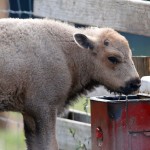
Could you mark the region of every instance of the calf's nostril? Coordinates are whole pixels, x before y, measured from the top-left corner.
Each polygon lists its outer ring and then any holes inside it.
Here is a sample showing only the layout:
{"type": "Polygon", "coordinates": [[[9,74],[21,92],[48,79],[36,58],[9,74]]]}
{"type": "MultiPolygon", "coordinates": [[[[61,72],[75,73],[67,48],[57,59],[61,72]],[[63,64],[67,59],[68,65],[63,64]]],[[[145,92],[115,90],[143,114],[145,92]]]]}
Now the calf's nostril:
{"type": "Polygon", "coordinates": [[[137,89],[142,85],[140,84],[139,84],[131,83],[130,86],[131,89],[137,89]]]}
{"type": "Polygon", "coordinates": [[[130,88],[134,90],[140,89],[139,88],[141,85],[141,80],[139,79],[135,79],[137,80],[132,80],[129,85],[130,88]]]}
{"type": "Polygon", "coordinates": [[[141,85],[141,80],[140,79],[136,79],[136,83],[140,85],[141,85]]]}
{"type": "Polygon", "coordinates": [[[136,79],[128,80],[130,81],[126,82],[125,87],[120,87],[121,94],[122,93],[126,95],[130,94],[136,91],[138,91],[138,90],[141,85],[141,80],[138,78],[134,78],[136,79]]]}

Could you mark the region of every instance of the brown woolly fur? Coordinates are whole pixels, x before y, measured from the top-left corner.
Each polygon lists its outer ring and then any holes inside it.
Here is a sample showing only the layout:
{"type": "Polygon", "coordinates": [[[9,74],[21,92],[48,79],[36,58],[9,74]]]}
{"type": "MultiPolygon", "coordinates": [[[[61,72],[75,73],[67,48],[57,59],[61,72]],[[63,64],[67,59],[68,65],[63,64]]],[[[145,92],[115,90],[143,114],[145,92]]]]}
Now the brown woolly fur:
{"type": "Polygon", "coordinates": [[[77,29],[67,24],[46,19],[28,19],[24,20],[18,19],[1,19],[0,22],[0,111],[14,111],[21,112],[23,115],[26,140],[28,150],[58,150],[58,147],[55,132],[56,118],[58,111],[73,101],[75,97],[99,85],[104,85],[109,90],[115,92],[127,94],[137,91],[140,85],[139,76],[133,64],[131,51],[128,43],[126,39],[114,30],[109,28],[97,28],[77,29]]]}

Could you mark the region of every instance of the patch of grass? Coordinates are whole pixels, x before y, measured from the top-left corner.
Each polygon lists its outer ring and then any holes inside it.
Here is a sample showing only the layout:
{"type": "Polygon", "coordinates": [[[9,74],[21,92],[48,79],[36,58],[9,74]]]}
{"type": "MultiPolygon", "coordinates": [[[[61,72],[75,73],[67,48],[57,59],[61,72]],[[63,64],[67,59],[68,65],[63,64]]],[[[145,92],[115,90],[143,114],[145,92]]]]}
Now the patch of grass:
{"type": "Polygon", "coordinates": [[[2,130],[1,128],[0,133],[0,150],[23,150],[27,149],[25,147],[25,140],[23,131],[18,131],[10,129],[8,129],[2,130]]]}
{"type": "Polygon", "coordinates": [[[90,112],[90,102],[89,98],[88,98],[84,96],[83,97],[79,97],[77,101],[78,102],[74,104],[71,108],[71,109],[75,109],[81,111],[86,112],[86,109],[89,114],[90,112]]]}

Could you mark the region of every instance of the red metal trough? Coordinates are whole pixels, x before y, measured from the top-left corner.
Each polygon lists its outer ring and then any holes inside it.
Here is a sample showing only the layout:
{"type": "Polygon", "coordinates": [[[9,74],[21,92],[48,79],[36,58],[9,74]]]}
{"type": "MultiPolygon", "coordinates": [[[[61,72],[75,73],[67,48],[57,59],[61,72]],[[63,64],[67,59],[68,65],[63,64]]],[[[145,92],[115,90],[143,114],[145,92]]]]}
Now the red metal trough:
{"type": "Polygon", "coordinates": [[[95,97],[91,98],[91,117],[92,139],[92,150],[150,150],[150,98],[142,98],[139,96],[128,96],[128,100],[127,101],[125,96],[121,96],[123,97],[95,97]]]}

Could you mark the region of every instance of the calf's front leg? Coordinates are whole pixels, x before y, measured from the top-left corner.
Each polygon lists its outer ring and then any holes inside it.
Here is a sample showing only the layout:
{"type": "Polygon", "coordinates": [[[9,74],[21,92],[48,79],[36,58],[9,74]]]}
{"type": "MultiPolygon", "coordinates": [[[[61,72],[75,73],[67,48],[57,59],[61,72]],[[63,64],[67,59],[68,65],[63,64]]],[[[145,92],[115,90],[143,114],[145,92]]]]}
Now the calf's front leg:
{"type": "Polygon", "coordinates": [[[56,124],[57,109],[52,106],[44,106],[37,109],[35,110],[38,110],[34,112],[34,117],[30,117],[24,116],[24,121],[25,125],[24,130],[25,128],[25,133],[27,145],[28,150],[58,150],[58,147],[56,139],[56,131],[55,133],[56,127],[55,128],[56,124]],[[33,122],[35,126],[32,126],[31,121],[33,122]],[[35,119],[30,119],[33,118],[35,119]]]}
{"type": "Polygon", "coordinates": [[[30,116],[24,113],[23,116],[24,127],[24,131],[26,139],[27,150],[34,150],[37,148],[34,148],[35,142],[35,122],[32,116],[30,116]]]}

